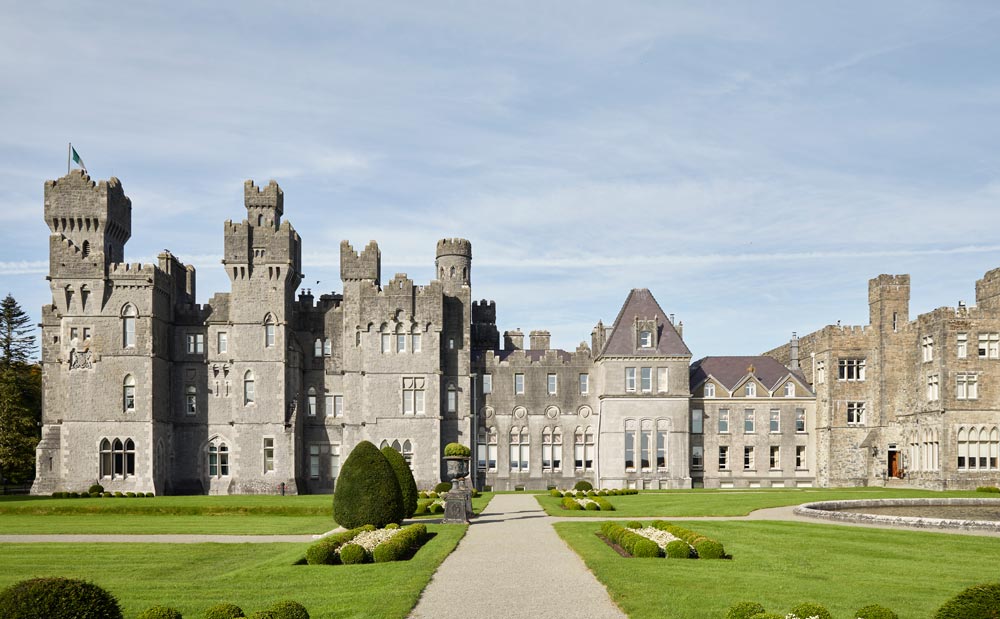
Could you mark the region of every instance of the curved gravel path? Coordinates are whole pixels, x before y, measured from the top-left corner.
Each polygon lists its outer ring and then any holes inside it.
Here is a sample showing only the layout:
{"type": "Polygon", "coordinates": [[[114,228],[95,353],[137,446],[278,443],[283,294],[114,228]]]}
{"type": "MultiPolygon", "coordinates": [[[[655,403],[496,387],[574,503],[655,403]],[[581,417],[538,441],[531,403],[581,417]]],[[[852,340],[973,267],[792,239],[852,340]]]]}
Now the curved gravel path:
{"type": "Polygon", "coordinates": [[[410,616],[414,619],[466,619],[470,617],[552,619],[566,619],[568,603],[589,619],[623,619],[627,616],[612,602],[606,591],[575,553],[559,537],[551,525],[556,519],[546,515],[532,495],[500,494],[493,497],[485,511],[476,518],[458,547],[439,567],[410,616]]]}

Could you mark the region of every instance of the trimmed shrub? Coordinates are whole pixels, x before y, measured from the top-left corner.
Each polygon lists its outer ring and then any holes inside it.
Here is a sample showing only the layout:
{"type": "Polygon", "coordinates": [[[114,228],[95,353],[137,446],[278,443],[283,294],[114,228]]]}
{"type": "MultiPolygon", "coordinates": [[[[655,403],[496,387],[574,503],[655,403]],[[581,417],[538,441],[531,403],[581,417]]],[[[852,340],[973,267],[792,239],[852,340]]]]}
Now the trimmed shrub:
{"type": "Polygon", "coordinates": [[[366,556],[366,552],[364,548],[358,544],[351,543],[347,543],[340,548],[340,559],[343,564],[347,565],[360,564],[365,562],[366,556]]]}
{"type": "Polygon", "coordinates": [[[758,602],[744,601],[731,606],[727,612],[726,619],[749,619],[755,615],[766,611],[765,607],[758,602]]]}
{"type": "Polygon", "coordinates": [[[810,602],[805,602],[797,605],[791,609],[790,613],[803,618],[808,618],[815,617],[818,619],[833,619],[832,615],[824,606],[810,602]]]}
{"type": "Polygon", "coordinates": [[[587,491],[593,489],[593,485],[588,481],[584,480],[581,480],[576,482],[573,489],[579,491],[587,491]]]}
{"type": "Polygon", "coordinates": [[[472,498],[475,498],[480,496],[481,494],[479,490],[473,487],[474,488],[470,488],[470,493],[472,498]]]}
{"type": "Polygon", "coordinates": [[[334,519],[341,525],[348,528],[355,528],[362,525],[370,524],[380,528],[391,522],[401,522],[404,516],[403,498],[399,483],[392,466],[383,454],[370,441],[362,441],[356,445],[342,466],[337,482],[334,501],[334,519]]]}
{"type": "Polygon", "coordinates": [[[288,600],[273,603],[267,610],[273,615],[275,619],[310,619],[309,614],[304,606],[296,601],[288,600]]]}
{"type": "Polygon", "coordinates": [[[600,507],[597,503],[591,502],[584,504],[584,509],[588,511],[600,511],[600,507]]]}
{"type": "Polygon", "coordinates": [[[126,492],[126,497],[130,498],[134,498],[136,497],[136,493],[132,492],[126,492]]]}
{"type": "Polygon", "coordinates": [[[106,490],[102,485],[98,484],[94,484],[89,487],[88,492],[89,494],[98,493],[102,493],[106,490]]]}
{"type": "Polygon", "coordinates": [[[408,518],[414,515],[416,509],[418,492],[416,483],[411,470],[400,452],[388,445],[380,450],[394,470],[402,496],[403,510],[403,518],[408,518]]]}
{"type": "Polygon", "coordinates": [[[388,530],[395,530],[399,528],[399,524],[395,523],[391,523],[387,525],[386,525],[385,529],[388,530]]]}
{"type": "Polygon", "coordinates": [[[145,495],[146,498],[151,498],[155,497],[155,494],[152,492],[146,492],[145,495]]]}
{"type": "Polygon", "coordinates": [[[124,493],[120,491],[117,491],[113,493],[116,498],[120,498],[124,497],[124,493]]]}
{"type": "Polygon", "coordinates": [[[446,445],[443,452],[445,457],[462,457],[467,458],[471,457],[471,450],[468,446],[455,442],[451,442],[446,445]]]}
{"type": "Polygon", "coordinates": [[[396,561],[407,559],[427,540],[426,526],[422,524],[414,524],[403,528],[390,539],[377,545],[372,554],[373,560],[377,563],[396,561]]]}
{"type": "Polygon", "coordinates": [[[449,492],[452,488],[452,482],[440,482],[435,486],[434,491],[436,494],[435,498],[442,493],[449,492]]]}
{"type": "Polygon", "coordinates": [[[103,495],[100,493],[94,492],[96,493],[89,493],[89,497],[92,498],[99,498],[103,495]]]}
{"type": "Polygon", "coordinates": [[[110,492],[105,492],[100,495],[104,498],[114,498],[114,494],[110,492]]]}
{"type": "Polygon", "coordinates": [[[18,582],[0,592],[0,615],[7,619],[122,619],[122,613],[115,597],[97,585],[84,581],[57,577],[55,578],[37,578],[18,582]]]}
{"type": "Polygon", "coordinates": [[[992,486],[981,486],[976,488],[977,492],[1000,493],[1000,487],[992,486]]]}
{"type": "Polygon", "coordinates": [[[967,588],[940,607],[934,616],[934,619],[994,619],[1000,615],[1000,583],[989,583],[974,586],[967,588]]]}
{"type": "Polygon", "coordinates": [[[638,521],[628,521],[624,526],[629,529],[639,529],[643,528],[643,524],[638,521]]]}
{"type": "Polygon", "coordinates": [[[606,499],[602,497],[595,497],[593,499],[602,511],[615,511],[614,506],[606,499]]]}
{"type": "Polygon", "coordinates": [[[416,516],[422,516],[428,514],[428,504],[424,503],[419,503],[413,515],[416,516]]]}
{"type": "Polygon", "coordinates": [[[594,497],[598,495],[596,491],[592,490],[587,490],[586,493],[588,497],[594,497]]]}
{"type": "Polygon", "coordinates": [[[725,551],[723,545],[716,541],[708,539],[704,539],[694,546],[699,558],[706,559],[721,559],[725,558],[725,551]]]}
{"type": "Polygon", "coordinates": [[[440,498],[437,492],[433,491],[430,491],[425,494],[427,494],[427,498],[434,499],[440,498]]]}
{"type": "Polygon", "coordinates": [[[243,611],[240,607],[230,603],[220,603],[210,607],[205,610],[204,619],[237,619],[245,617],[243,611]]]}
{"type": "Polygon", "coordinates": [[[853,614],[858,619],[899,619],[897,614],[889,608],[877,604],[873,604],[862,607],[853,614]]]}
{"type": "Polygon", "coordinates": [[[581,510],[582,506],[574,499],[570,497],[564,497],[561,502],[562,508],[568,510],[581,510]]]}
{"type": "Polygon", "coordinates": [[[80,498],[80,493],[76,492],[70,492],[68,496],[68,498],[80,498]]]}
{"type": "Polygon", "coordinates": [[[655,558],[660,556],[660,549],[656,542],[645,537],[633,534],[641,539],[633,541],[630,553],[633,557],[640,558],[655,558]]]}
{"type": "Polygon", "coordinates": [[[360,533],[364,531],[372,531],[376,529],[370,525],[360,527],[325,537],[308,548],[306,554],[306,560],[309,565],[336,564],[340,562],[340,558],[336,551],[340,547],[351,540],[360,533]]]}
{"type": "Polygon", "coordinates": [[[586,492],[584,491],[576,491],[575,493],[575,497],[578,498],[583,499],[581,498],[586,498],[586,492]]]}
{"type": "Polygon", "coordinates": [[[599,496],[606,496],[608,495],[608,491],[604,490],[599,490],[598,493],[599,496]]]}
{"type": "Polygon", "coordinates": [[[136,619],[182,619],[182,614],[174,608],[160,605],[156,605],[146,609],[137,615],[136,619]]]}
{"type": "Polygon", "coordinates": [[[550,489],[549,492],[550,496],[557,497],[562,497],[562,492],[557,489],[550,489]]]}
{"type": "Polygon", "coordinates": [[[690,558],[690,548],[687,543],[681,540],[674,540],[667,543],[665,550],[666,558],[680,558],[685,559],[690,558]]]}
{"type": "Polygon", "coordinates": [[[435,503],[430,506],[430,512],[433,514],[440,514],[444,513],[444,505],[437,503],[435,503]]]}

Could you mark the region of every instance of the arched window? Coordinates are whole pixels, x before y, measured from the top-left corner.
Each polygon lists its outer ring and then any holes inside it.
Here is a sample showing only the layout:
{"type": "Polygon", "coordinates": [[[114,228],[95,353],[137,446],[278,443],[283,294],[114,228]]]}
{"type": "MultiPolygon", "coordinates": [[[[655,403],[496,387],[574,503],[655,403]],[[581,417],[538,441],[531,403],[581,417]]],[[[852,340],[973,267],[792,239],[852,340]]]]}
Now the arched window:
{"type": "Polygon", "coordinates": [[[273,315],[269,314],[265,318],[264,323],[265,347],[274,347],[275,343],[275,327],[273,315]]]}
{"type": "Polygon", "coordinates": [[[113,472],[112,453],[111,442],[105,438],[100,442],[100,477],[104,478],[112,476],[113,472]]]}
{"type": "Polygon", "coordinates": [[[656,463],[657,469],[662,471],[667,469],[667,439],[669,430],[667,420],[663,419],[658,419],[656,423],[656,463]]]}
{"type": "MultiPolygon", "coordinates": [[[[318,407],[316,391],[314,387],[310,387],[308,391],[307,400],[307,414],[310,416],[317,416],[317,407],[318,407]]],[[[327,410],[327,414],[331,413],[327,410]]]]}
{"type": "Polygon", "coordinates": [[[322,340],[318,338],[314,341],[314,357],[321,357],[323,353],[322,344],[322,340]]]}
{"type": "Polygon", "coordinates": [[[542,468],[543,472],[550,472],[553,470],[552,463],[552,430],[548,427],[544,427],[542,433],[542,468]]]}
{"type": "Polygon", "coordinates": [[[213,478],[229,476],[229,449],[226,443],[217,439],[210,442],[207,447],[208,463],[208,475],[213,478]]]}
{"type": "Polygon", "coordinates": [[[648,419],[643,419],[640,425],[640,437],[639,441],[640,451],[640,466],[643,471],[650,471],[652,463],[651,459],[652,437],[652,420],[648,419]]]}
{"type": "Polygon", "coordinates": [[[135,378],[130,374],[125,377],[123,384],[123,408],[124,412],[134,412],[136,407],[135,404],[135,378]]]}
{"type": "Polygon", "coordinates": [[[407,462],[408,466],[412,467],[413,453],[413,449],[412,444],[410,440],[404,440],[401,452],[405,461],[407,462]]]}
{"type": "Polygon", "coordinates": [[[197,412],[197,388],[193,385],[188,385],[185,389],[185,411],[187,415],[195,415],[197,412]]]}
{"type": "Polygon", "coordinates": [[[264,222],[263,214],[259,214],[257,220],[257,225],[258,227],[262,227],[264,222]]]}
{"type": "Polygon", "coordinates": [[[585,433],[585,453],[584,466],[585,470],[590,471],[594,469],[594,464],[596,451],[595,438],[592,426],[587,426],[585,433]]]}
{"type": "Polygon", "coordinates": [[[400,443],[398,440],[393,440],[392,444],[391,442],[391,447],[398,452],[402,451],[400,443]]]}
{"type": "Polygon", "coordinates": [[[387,440],[382,440],[379,446],[379,448],[380,450],[390,446],[387,440]]]}
{"type": "Polygon", "coordinates": [[[81,295],[81,311],[85,312],[88,300],[90,295],[90,291],[87,285],[82,285],[80,293],[81,295]]]}
{"type": "Polygon", "coordinates": [[[120,439],[116,438],[112,444],[113,467],[112,474],[113,477],[123,476],[123,473],[125,465],[124,445],[120,439]]]}
{"type": "Polygon", "coordinates": [[[87,258],[90,254],[90,241],[86,240],[82,242],[81,254],[82,252],[82,257],[87,258]]]}
{"type": "Polygon", "coordinates": [[[462,272],[462,276],[463,280],[469,279],[468,278],[468,274],[467,267],[463,267],[462,272]]]}
{"type": "Polygon", "coordinates": [[[253,371],[249,370],[245,373],[243,382],[244,404],[245,405],[253,404],[255,400],[255,384],[253,371]]]}
{"type": "Polygon", "coordinates": [[[457,390],[455,385],[448,385],[447,390],[447,412],[452,413],[457,412],[457,390]]]}
{"type": "Polygon", "coordinates": [[[530,441],[527,427],[519,429],[515,427],[510,431],[510,465],[511,471],[527,472],[529,469],[530,441]]]}
{"type": "Polygon", "coordinates": [[[450,266],[450,277],[453,278],[455,277],[456,273],[456,269],[453,265],[451,268],[450,266]]]}
{"type": "Polygon", "coordinates": [[[330,338],[326,338],[323,343],[323,356],[332,356],[332,341],[330,338]]]}
{"type": "Polygon", "coordinates": [[[132,439],[126,439],[124,443],[124,470],[123,472],[124,476],[135,476],[135,445],[132,439]]]}
{"type": "Polygon", "coordinates": [[[136,321],[137,311],[133,305],[127,304],[124,308],[122,314],[122,339],[124,348],[134,348],[136,344],[136,321]]]}
{"type": "Polygon", "coordinates": [[[958,432],[957,439],[958,454],[957,459],[957,468],[964,469],[968,468],[969,446],[968,431],[964,428],[960,428],[958,432]]]}
{"type": "MultiPolygon", "coordinates": [[[[625,420],[625,431],[624,440],[625,450],[624,455],[626,471],[636,471],[635,453],[636,431],[636,420],[625,420]]],[[[577,432],[578,436],[582,433],[578,427],[577,432]]],[[[577,441],[582,443],[582,439],[577,441]]]]}
{"type": "Polygon", "coordinates": [[[477,466],[479,471],[485,471],[487,466],[487,429],[483,426],[479,426],[477,433],[477,448],[476,452],[477,458],[477,466]]]}
{"type": "Polygon", "coordinates": [[[414,325],[411,331],[411,353],[420,353],[422,349],[422,338],[419,326],[418,325],[414,325]]]}
{"type": "Polygon", "coordinates": [[[65,289],[66,304],[67,310],[70,310],[71,308],[74,292],[72,286],[66,286],[65,289]]]}

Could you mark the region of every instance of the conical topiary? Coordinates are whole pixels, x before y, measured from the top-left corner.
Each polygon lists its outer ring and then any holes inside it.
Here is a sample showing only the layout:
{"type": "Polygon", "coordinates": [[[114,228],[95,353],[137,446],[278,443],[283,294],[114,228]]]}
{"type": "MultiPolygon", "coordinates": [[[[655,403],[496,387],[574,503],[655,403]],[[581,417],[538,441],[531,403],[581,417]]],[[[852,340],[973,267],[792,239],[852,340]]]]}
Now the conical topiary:
{"type": "Polygon", "coordinates": [[[392,467],[396,475],[402,495],[403,505],[403,516],[406,518],[412,517],[417,507],[418,490],[411,470],[401,453],[392,447],[387,445],[380,450],[392,467]]]}
{"type": "Polygon", "coordinates": [[[396,475],[391,464],[375,445],[368,441],[362,441],[356,445],[342,466],[337,482],[334,498],[334,518],[337,523],[349,529],[368,524],[381,528],[390,523],[402,521],[404,513],[402,493],[396,475]]]}

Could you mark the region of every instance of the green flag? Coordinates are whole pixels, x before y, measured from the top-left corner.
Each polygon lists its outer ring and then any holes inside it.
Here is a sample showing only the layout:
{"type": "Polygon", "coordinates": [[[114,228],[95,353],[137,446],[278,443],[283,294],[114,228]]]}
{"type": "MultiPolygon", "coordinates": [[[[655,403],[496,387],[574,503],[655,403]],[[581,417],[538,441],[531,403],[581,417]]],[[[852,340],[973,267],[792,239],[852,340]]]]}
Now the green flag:
{"type": "Polygon", "coordinates": [[[86,167],[82,159],[78,154],[75,149],[76,148],[71,147],[71,153],[72,161],[80,167],[84,172],[88,172],[87,171],[86,167]]]}

